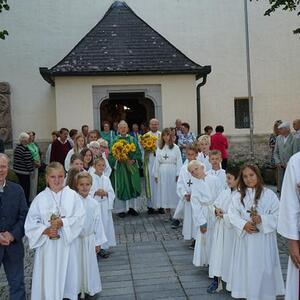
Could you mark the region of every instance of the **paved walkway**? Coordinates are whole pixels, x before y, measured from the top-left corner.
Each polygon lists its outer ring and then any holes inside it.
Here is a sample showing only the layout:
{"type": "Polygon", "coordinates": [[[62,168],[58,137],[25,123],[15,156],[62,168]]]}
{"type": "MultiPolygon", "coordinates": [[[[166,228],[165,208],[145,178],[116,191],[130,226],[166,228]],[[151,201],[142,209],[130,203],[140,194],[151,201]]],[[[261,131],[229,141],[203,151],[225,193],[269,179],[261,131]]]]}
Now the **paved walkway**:
{"type": "MultiPolygon", "coordinates": [[[[110,300],[129,300],[168,299],[180,300],[187,299],[199,299],[204,300],[209,299],[214,300],[231,299],[230,295],[223,293],[212,295],[206,294],[206,289],[209,284],[206,268],[195,268],[192,264],[192,259],[193,251],[188,248],[189,243],[182,240],[181,232],[181,228],[174,230],[171,226],[165,215],[157,215],[149,216],[145,213],[137,217],[115,218],[115,224],[118,246],[113,249],[109,259],[99,259],[103,289],[102,293],[95,299],[110,300]]],[[[33,252],[27,250],[25,259],[26,287],[29,294],[31,277],[33,252]]],[[[280,237],[278,241],[281,259],[284,277],[286,273],[287,263],[287,251],[285,241],[280,237]]],[[[7,284],[3,272],[3,268],[0,269],[0,300],[7,299],[7,284]]]]}

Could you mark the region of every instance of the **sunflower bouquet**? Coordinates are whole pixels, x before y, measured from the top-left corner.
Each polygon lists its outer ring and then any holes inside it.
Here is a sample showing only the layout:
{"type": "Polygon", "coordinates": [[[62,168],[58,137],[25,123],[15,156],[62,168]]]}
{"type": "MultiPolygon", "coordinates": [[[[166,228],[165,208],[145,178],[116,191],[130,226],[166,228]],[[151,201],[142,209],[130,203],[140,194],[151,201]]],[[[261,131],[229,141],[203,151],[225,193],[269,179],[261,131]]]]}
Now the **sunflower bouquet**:
{"type": "Polygon", "coordinates": [[[144,150],[147,151],[155,153],[156,149],[156,147],[157,137],[149,133],[146,133],[140,137],[140,143],[144,150]]]}
{"type": "Polygon", "coordinates": [[[128,143],[128,142],[124,140],[120,140],[113,144],[112,149],[112,154],[117,161],[124,162],[130,159],[129,158],[130,153],[132,153],[136,151],[136,147],[134,143],[128,143]]]}

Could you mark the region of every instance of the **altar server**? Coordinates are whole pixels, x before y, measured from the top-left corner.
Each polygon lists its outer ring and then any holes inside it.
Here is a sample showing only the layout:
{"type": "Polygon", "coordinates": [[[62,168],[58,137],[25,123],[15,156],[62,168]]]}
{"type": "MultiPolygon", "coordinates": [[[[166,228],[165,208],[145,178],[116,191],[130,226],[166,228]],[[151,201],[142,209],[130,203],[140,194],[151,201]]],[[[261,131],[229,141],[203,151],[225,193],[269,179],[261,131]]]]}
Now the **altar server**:
{"type": "Polygon", "coordinates": [[[31,205],[25,223],[25,233],[29,241],[29,245],[31,249],[35,249],[35,254],[32,281],[31,296],[31,300],[61,300],[62,298],[77,299],[80,285],[79,262],[78,255],[80,248],[78,237],[82,229],[84,223],[85,211],[79,196],[75,191],[71,190],[68,186],[64,187],[64,168],[59,162],[51,162],[46,169],[46,177],[47,185],[46,189],[36,196],[31,205]]]}
{"type": "Polygon", "coordinates": [[[299,247],[300,203],[300,151],[291,157],[288,163],[283,182],[280,203],[278,225],[278,233],[288,239],[290,257],[289,257],[286,287],[286,291],[285,300],[291,300],[298,299],[300,294],[299,283],[300,255],[299,247]]]}
{"type": "Polygon", "coordinates": [[[97,253],[99,253],[103,244],[107,241],[101,219],[100,207],[96,200],[89,195],[92,184],[92,178],[90,174],[86,172],[80,172],[76,177],[76,189],[80,196],[86,215],[84,224],[80,234],[81,251],[80,256],[81,286],[80,284],[81,298],[86,294],[93,296],[101,291],[102,289],[97,259],[97,253]]]}
{"type": "Polygon", "coordinates": [[[104,228],[104,231],[107,238],[107,242],[101,246],[100,257],[107,258],[109,254],[107,250],[112,246],[116,246],[116,242],[114,226],[112,215],[112,212],[114,204],[115,194],[113,189],[109,178],[103,174],[106,167],[106,161],[101,157],[94,160],[94,167],[95,171],[92,175],[93,181],[91,192],[91,194],[99,204],[100,208],[101,218],[104,228]]]}
{"type": "Polygon", "coordinates": [[[230,271],[227,286],[233,298],[245,298],[249,300],[259,299],[268,300],[275,300],[277,295],[284,295],[284,286],[279,257],[276,234],[277,221],[279,210],[279,201],[275,193],[263,185],[263,181],[258,167],[252,164],[246,164],[241,169],[238,185],[238,193],[234,195],[233,199],[228,212],[230,221],[233,225],[237,235],[234,241],[230,271]]]}

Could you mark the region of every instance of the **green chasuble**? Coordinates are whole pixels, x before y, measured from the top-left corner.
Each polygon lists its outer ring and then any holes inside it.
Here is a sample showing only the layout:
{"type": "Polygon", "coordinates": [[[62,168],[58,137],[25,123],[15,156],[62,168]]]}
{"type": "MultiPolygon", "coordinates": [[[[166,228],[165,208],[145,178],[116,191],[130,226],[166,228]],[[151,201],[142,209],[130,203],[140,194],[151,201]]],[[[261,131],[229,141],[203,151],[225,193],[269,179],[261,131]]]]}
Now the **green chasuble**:
{"type": "Polygon", "coordinates": [[[119,135],[114,140],[110,148],[109,158],[109,162],[113,170],[111,177],[111,181],[118,199],[126,201],[136,197],[140,196],[141,192],[141,185],[139,169],[139,163],[142,157],[140,149],[136,141],[132,136],[128,135],[124,137],[119,135]],[[129,159],[137,161],[132,165],[130,165],[126,162],[120,162],[116,160],[112,154],[112,145],[123,138],[125,140],[129,143],[134,143],[136,147],[136,152],[132,153],[129,153],[129,159]]]}

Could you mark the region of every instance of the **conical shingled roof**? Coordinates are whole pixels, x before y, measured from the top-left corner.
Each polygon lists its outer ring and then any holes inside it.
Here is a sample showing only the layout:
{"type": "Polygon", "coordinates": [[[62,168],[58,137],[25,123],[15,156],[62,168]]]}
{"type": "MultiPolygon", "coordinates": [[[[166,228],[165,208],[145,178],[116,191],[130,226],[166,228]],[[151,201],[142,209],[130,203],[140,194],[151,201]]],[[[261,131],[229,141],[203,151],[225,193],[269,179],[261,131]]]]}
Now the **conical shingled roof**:
{"type": "Polygon", "coordinates": [[[124,2],[116,1],[111,6],[104,16],[95,27],[90,30],[86,35],[60,62],[50,69],[46,68],[40,68],[41,75],[49,82],[54,83],[52,78],[56,76],[72,76],[115,75],[182,74],[195,74],[199,79],[211,72],[211,66],[201,66],[192,61],[173,45],[133,12],[129,6],[124,2]]]}

